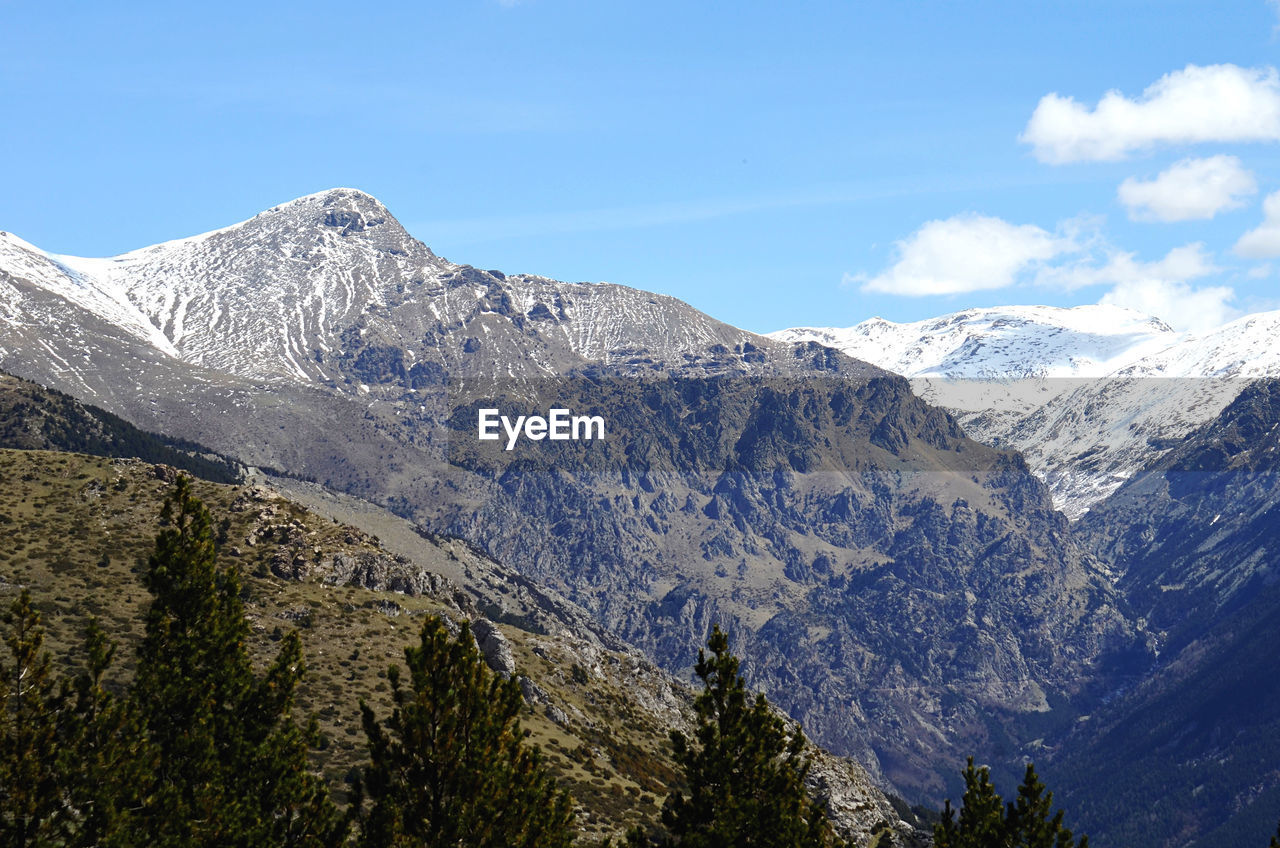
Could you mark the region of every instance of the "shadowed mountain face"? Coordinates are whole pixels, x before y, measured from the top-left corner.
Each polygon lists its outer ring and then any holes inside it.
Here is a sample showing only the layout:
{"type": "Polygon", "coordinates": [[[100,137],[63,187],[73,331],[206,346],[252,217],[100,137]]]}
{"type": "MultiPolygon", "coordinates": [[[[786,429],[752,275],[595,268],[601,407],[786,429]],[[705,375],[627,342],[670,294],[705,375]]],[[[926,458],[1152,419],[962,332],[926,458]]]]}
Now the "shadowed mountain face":
{"type": "Polygon", "coordinates": [[[1057,767],[1069,802],[1078,809],[1091,835],[1110,844],[1229,846],[1266,843],[1280,805],[1280,680],[1275,673],[1275,647],[1280,636],[1280,468],[1280,383],[1268,380],[1249,385],[1224,411],[1131,480],[1080,522],[1081,538],[1117,569],[1121,589],[1160,638],[1159,664],[1141,683],[1101,709],[1066,740],[1057,767]]]}
{"type": "Polygon", "coordinates": [[[1135,477],[1105,503],[1082,520],[1082,529],[1095,551],[1114,563],[1120,574],[1120,586],[1157,630],[1167,632],[1167,648],[1175,650],[1201,635],[1211,622],[1250,601],[1263,589],[1280,583],[1280,548],[1276,543],[1280,529],[1280,381],[1264,380],[1249,385],[1215,420],[1197,430],[1161,460],[1135,477]]]}
{"type": "Polygon", "coordinates": [[[152,430],[193,438],[247,462],[279,469],[382,504],[432,529],[464,536],[497,559],[584,606],[601,625],[639,646],[670,670],[686,672],[713,622],[730,628],[752,683],[799,718],[819,742],[856,756],[911,797],[938,800],[967,752],[1001,765],[1039,750],[1031,743],[1145,659],[1145,643],[1093,557],[1073,541],[1067,524],[1019,457],[968,441],[948,415],[914,397],[906,381],[817,344],[773,341],[724,325],[678,301],[619,286],[568,283],[453,265],[408,236],[378,202],[356,191],[338,190],[294,201],[226,230],[101,261],[49,256],[9,236],[0,236],[0,365],[109,408],[152,430]],[[477,410],[542,416],[555,406],[604,419],[605,438],[595,441],[480,441],[477,410]]]}
{"type": "Polygon", "coordinates": [[[175,467],[195,476],[221,483],[237,482],[243,469],[225,457],[211,454],[201,446],[144,432],[116,416],[95,407],[84,405],[67,395],[0,372],[0,449],[68,451],[106,457],[134,457],[175,467]]]}

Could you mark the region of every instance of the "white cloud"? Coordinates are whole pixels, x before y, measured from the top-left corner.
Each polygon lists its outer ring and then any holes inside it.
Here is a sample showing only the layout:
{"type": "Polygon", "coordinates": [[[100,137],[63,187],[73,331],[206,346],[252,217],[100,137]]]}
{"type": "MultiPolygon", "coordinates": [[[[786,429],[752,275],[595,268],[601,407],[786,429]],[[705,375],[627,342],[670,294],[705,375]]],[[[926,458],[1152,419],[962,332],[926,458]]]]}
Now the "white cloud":
{"type": "Polygon", "coordinates": [[[1242,206],[1245,198],[1258,191],[1253,174],[1243,168],[1237,156],[1218,155],[1207,158],[1190,158],[1179,161],[1152,180],[1143,181],[1130,177],[1119,186],[1118,199],[1129,209],[1129,219],[1166,222],[1210,219],[1219,212],[1242,206]]]}
{"type": "Polygon", "coordinates": [[[1244,69],[1233,64],[1206,66],[1191,65],[1161,77],[1134,100],[1115,90],[1106,93],[1092,110],[1072,98],[1053,93],[1042,97],[1019,140],[1032,145],[1037,159],[1056,164],[1078,161],[1115,161],[1133,152],[1160,144],[1280,140],[1280,79],[1275,68],[1244,69]]]}
{"type": "Polygon", "coordinates": [[[1237,242],[1234,248],[1235,252],[1243,257],[1260,259],[1280,257],[1280,191],[1268,196],[1263,202],[1264,220],[1260,226],[1245,233],[1237,242]]]}
{"type": "Polygon", "coordinates": [[[998,218],[970,214],[927,222],[910,236],[895,243],[897,260],[889,269],[874,277],[846,277],[847,281],[862,283],[862,290],[912,296],[954,294],[1008,287],[1025,271],[1074,248],[1073,242],[1032,225],[1015,225],[998,218]]]}

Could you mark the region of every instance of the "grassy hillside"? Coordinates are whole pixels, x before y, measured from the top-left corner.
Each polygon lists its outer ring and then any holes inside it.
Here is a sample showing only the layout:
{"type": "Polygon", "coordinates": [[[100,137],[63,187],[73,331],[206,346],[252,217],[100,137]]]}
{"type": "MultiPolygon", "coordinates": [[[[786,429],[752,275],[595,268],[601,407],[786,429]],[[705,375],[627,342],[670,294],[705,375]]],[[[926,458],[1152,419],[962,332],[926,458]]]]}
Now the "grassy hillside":
{"type": "MultiPolygon", "coordinates": [[[[418,596],[326,583],[319,571],[306,580],[282,579],[271,570],[302,558],[313,564],[334,554],[388,556],[363,532],[322,519],[261,489],[196,481],[195,492],[212,510],[223,540],[221,556],[235,561],[244,574],[247,605],[258,655],[264,659],[284,632],[297,628],[303,640],[308,671],[298,695],[299,714],[317,713],[329,744],[316,755],[316,763],[339,791],[365,755],[365,739],[359,723],[358,700],[364,697],[383,715],[390,710],[386,666],[402,662],[402,649],[415,639],[422,615],[435,614],[461,619],[467,611],[452,597],[418,596]]],[[[23,586],[31,589],[47,628],[46,644],[61,669],[74,664],[88,617],[97,616],[121,647],[116,672],[121,680],[133,673],[132,647],[142,636],[142,612],[150,597],[139,580],[157,530],[159,510],[175,471],[138,462],[55,452],[2,450],[0,454],[0,524],[7,542],[0,550],[0,602],[7,603],[23,586]]],[[[641,706],[622,682],[655,671],[633,668],[624,658],[567,635],[538,635],[500,624],[510,641],[518,672],[536,680],[522,723],[579,804],[583,836],[600,836],[655,815],[674,773],[665,746],[668,719],[679,720],[688,693],[667,688],[669,717],[641,706]]]]}

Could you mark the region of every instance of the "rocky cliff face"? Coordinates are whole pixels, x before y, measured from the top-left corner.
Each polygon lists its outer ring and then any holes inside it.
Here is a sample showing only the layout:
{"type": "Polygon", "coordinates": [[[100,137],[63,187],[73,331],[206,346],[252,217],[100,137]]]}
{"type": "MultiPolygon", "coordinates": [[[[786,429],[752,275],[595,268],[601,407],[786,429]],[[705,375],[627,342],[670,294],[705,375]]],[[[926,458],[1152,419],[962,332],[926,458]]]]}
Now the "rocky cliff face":
{"type": "Polygon", "coordinates": [[[666,666],[686,673],[712,623],[731,629],[751,680],[828,747],[853,754],[880,775],[918,797],[939,798],[966,752],[976,750],[995,761],[1003,744],[1034,753],[1017,741],[1031,724],[1046,727],[1075,718],[1071,704],[1145,665],[1146,645],[1094,558],[1074,544],[1065,519],[1019,457],[968,441],[951,418],[914,397],[903,379],[880,376],[863,381],[822,378],[673,379],[639,386],[633,381],[562,381],[559,395],[586,409],[605,408],[616,436],[595,459],[581,456],[587,448],[461,451],[450,456],[457,466],[475,472],[462,509],[443,496],[414,498],[423,520],[475,540],[491,554],[572,598],[666,666]]]}
{"type": "Polygon", "coordinates": [[[1174,649],[1199,636],[1208,623],[1247,602],[1264,589],[1280,582],[1280,551],[1273,550],[1280,519],[1280,381],[1266,380],[1249,385],[1223,412],[1135,476],[1081,522],[1082,537],[1117,570],[1119,586],[1132,601],[1137,613],[1146,617],[1174,649]]]}

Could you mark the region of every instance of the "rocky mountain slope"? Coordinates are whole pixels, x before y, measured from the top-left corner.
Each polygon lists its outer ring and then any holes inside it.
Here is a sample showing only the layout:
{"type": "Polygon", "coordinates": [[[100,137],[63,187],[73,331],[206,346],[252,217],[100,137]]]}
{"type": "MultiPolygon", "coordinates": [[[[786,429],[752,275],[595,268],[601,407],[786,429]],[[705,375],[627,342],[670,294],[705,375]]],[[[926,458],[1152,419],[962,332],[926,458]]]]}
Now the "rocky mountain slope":
{"type": "MultiPolygon", "coordinates": [[[[266,657],[282,631],[297,629],[302,636],[308,671],[298,694],[300,714],[315,713],[329,741],[314,761],[340,792],[365,755],[356,701],[362,697],[384,712],[389,698],[383,671],[415,637],[420,615],[442,615],[455,622],[470,620],[488,662],[497,671],[519,677],[527,707],[522,723],[550,760],[553,771],[578,800],[578,824],[585,844],[628,825],[654,820],[674,773],[665,735],[670,728],[689,728],[692,693],[632,649],[610,646],[563,601],[511,597],[506,602],[530,604],[516,624],[489,620],[503,594],[520,595],[520,586],[491,578],[503,569],[458,540],[420,538],[407,558],[362,530],[312,512],[260,485],[230,486],[197,481],[196,493],[212,508],[222,539],[220,555],[243,571],[256,650],[266,657]]],[[[89,615],[96,616],[120,646],[118,674],[131,674],[133,643],[141,636],[141,608],[148,598],[136,573],[155,535],[160,505],[176,473],[171,467],[58,452],[0,450],[0,517],[10,543],[0,555],[0,603],[24,587],[31,590],[46,623],[49,647],[59,658],[74,651],[89,615]]],[[[890,828],[901,844],[915,844],[918,834],[858,766],[818,751],[812,783],[829,800],[835,823],[859,845],[876,845],[876,833],[890,828]]],[[[386,515],[381,526],[392,527],[397,520],[386,515]]]]}
{"type": "Polygon", "coordinates": [[[970,435],[983,442],[1018,449],[1053,492],[1056,505],[1076,518],[1115,490],[1137,469],[1219,414],[1254,378],[1280,375],[1280,358],[1270,341],[1280,327],[1280,313],[1255,313],[1200,336],[1176,333],[1157,320],[1116,306],[1085,306],[1069,309],[1046,307],[1007,307],[971,310],[907,325],[874,319],[843,331],[803,328],[770,334],[779,340],[824,342],[910,378],[919,395],[954,412],[970,435]]]}
{"type": "Polygon", "coordinates": [[[1198,429],[1136,475],[1082,520],[1081,533],[1095,551],[1113,564],[1124,592],[1133,600],[1136,610],[1163,634],[1170,649],[1178,649],[1202,634],[1207,621],[1222,618],[1269,586],[1280,583],[1280,552],[1274,542],[1280,523],[1280,381],[1262,379],[1248,386],[1217,418],[1198,429]]]}
{"type": "Polygon", "coordinates": [[[481,471],[461,510],[442,495],[413,499],[436,510],[425,520],[484,543],[487,550],[579,601],[626,638],[676,670],[691,666],[699,636],[715,621],[733,630],[755,685],[801,720],[823,743],[853,754],[897,785],[937,798],[947,787],[941,763],[962,762],[966,747],[995,753],[996,746],[1074,717],[1070,702],[1089,699],[1099,678],[1111,682],[1142,664],[1144,638],[1129,622],[1095,559],[1078,549],[1043,488],[1017,457],[966,440],[950,418],[916,399],[901,379],[880,376],[864,383],[817,379],[672,380],[647,386],[634,402],[635,382],[606,386],[610,421],[628,434],[623,446],[644,446],[642,461],[624,452],[589,463],[535,447],[488,468],[497,456],[457,455],[456,464],[481,471]]]}
{"type": "Polygon", "coordinates": [[[816,343],[771,340],[726,326],[680,302],[619,286],[562,283],[451,264],[408,236],[382,205],[357,191],[335,190],[283,205],[225,230],[100,261],[48,255],[11,237],[0,241],[0,365],[86,398],[151,429],[200,441],[253,466],[269,466],[387,507],[434,531],[463,537],[531,582],[526,589],[558,593],[586,610],[600,630],[619,634],[675,673],[685,673],[713,621],[731,628],[750,679],[829,747],[852,755],[914,799],[940,800],[968,752],[1013,771],[1039,738],[1144,665],[1147,646],[1096,558],[1076,544],[1045,490],[1016,455],[967,440],[948,415],[914,397],[906,381],[816,343]],[[510,453],[476,439],[476,409],[491,403],[524,415],[561,405],[605,418],[608,437],[598,442],[532,442],[510,453]]]}

